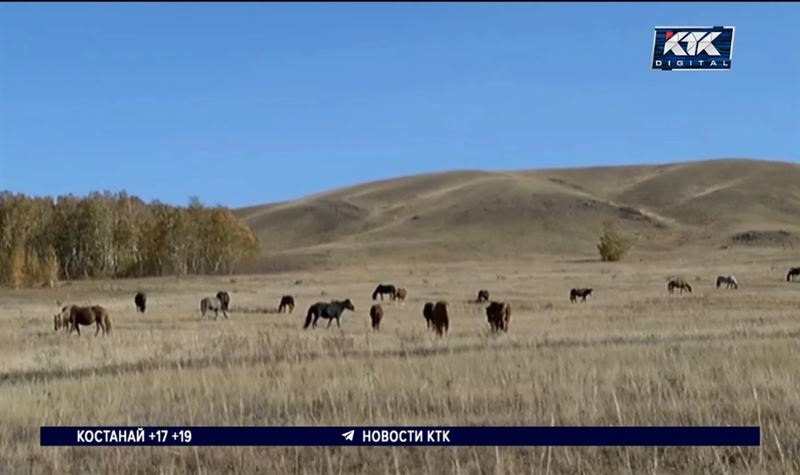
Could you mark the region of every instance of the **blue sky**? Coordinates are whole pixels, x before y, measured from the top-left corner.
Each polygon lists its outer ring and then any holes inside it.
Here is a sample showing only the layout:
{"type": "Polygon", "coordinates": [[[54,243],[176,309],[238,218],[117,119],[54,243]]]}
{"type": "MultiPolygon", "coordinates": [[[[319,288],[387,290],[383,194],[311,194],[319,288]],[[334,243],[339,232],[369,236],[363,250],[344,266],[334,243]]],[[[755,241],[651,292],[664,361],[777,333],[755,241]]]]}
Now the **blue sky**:
{"type": "Polygon", "coordinates": [[[39,195],[124,189],[145,198],[184,205],[191,194],[207,203],[239,206],[285,200],[336,187],[387,177],[456,169],[518,169],[665,162],[727,157],[747,157],[786,161],[800,161],[800,51],[797,47],[800,4],[626,4],[145,4],[0,4],[0,189],[39,195]],[[733,71],[700,73],[661,72],[648,69],[655,25],[722,25],[736,26],[733,71]]]}

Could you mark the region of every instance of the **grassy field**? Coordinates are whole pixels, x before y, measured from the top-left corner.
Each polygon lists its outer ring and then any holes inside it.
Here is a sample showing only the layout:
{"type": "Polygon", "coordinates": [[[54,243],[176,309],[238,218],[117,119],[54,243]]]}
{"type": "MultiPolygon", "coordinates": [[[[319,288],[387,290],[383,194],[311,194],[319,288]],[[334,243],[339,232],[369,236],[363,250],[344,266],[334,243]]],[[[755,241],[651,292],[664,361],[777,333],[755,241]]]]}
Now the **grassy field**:
{"type": "Polygon", "coordinates": [[[800,285],[784,282],[786,268],[800,259],[796,251],[730,249],[686,254],[631,255],[628,261],[615,265],[579,259],[534,256],[507,262],[348,268],[333,271],[226,277],[72,282],[54,289],[0,290],[0,473],[291,473],[314,474],[364,473],[475,474],[558,473],[800,473],[800,285]],[[40,425],[761,425],[762,447],[752,448],[41,448],[37,437],[40,425]],[[109,337],[94,337],[92,327],[79,336],[53,332],[52,317],[60,303],[100,303],[111,310],[113,330],[109,337]],[[346,297],[353,299],[357,312],[345,314],[340,329],[301,330],[305,310],[311,302],[346,297]],[[510,334],[491,337],[481,306],[469,302],[480,287],[490,289],[493,299],[509,301],[513,310],[510,334]],[[369,330],[370,291],[377,282],[392,282],[410,289],[406,304],[384,303],[385,318],[379,334],[369,330]],[[448,299],[455,312],[449,336],[439,340],[426,331],[420,308],[426,300],[448,299]],[[230,320],[199,321],[198,299],[224,289],[231,291],[233,311],[230,320]],[[696,289],[693,295],[668,295],[665,280],[672,275],[684,276],[696,289]],[[719,273],[735,273],[743,286],[738,292],[714,289],[713,278],[719,273]],[[597,294],[584,305],[568,302],[570,287],[594,287],[597,294]],[[282,294],[295,294],[299,306],[292,315],[274,313],[282,294]],[[141,288],[149,294],[149,312],[137,315],[131,298],[141,288]]]}

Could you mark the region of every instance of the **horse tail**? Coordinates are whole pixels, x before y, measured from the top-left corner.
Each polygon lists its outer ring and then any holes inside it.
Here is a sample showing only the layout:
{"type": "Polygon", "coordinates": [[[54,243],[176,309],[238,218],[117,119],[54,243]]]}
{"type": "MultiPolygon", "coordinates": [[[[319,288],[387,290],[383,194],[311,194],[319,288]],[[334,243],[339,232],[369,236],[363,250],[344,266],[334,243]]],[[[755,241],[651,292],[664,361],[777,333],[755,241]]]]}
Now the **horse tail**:
{"type": "Polygon", "coordinates": [[[315,312],[314,313],[314,308],[313,306],[309,308],[303,328],[306,329],[310,326],[313,317],[315,312]]]}

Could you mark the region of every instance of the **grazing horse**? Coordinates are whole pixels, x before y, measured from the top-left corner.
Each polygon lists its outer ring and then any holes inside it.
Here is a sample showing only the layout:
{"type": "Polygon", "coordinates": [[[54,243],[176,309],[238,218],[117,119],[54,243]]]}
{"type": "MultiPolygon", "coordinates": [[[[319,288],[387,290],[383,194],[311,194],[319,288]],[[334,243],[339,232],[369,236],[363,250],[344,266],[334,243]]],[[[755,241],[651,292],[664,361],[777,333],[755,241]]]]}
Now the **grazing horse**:
{"type": "Polygon", "coordinates": [[[716,288],[720,288],[722,284],[725,284],[727,289],[733,288],[738,290],[739,285],[737,279],[732,275],[719,275],[716,280],[716,288]]]}
{"type": "Polygon", "coordinates": [[[427,327],[430,331],[432,325],[434,312],[434,306],[435,306],[433,302],[426,302],[423,308],[423,315],[426,321],[427,327]]]}
{"type": "Polygon", "coordinates": [[[288,309],[288,313],[292,313],[295,305],[295,301],[294,296],[286,295],[281,298],[278,309],[279,313],[283,313],[284,309],[288,309]]]}
{"type": "Polygon", "coordinates": [[[95,336],[97,336],[102,329],[104,335],[110,333],[111,327],[109,313],[104,307],[100,306],[78,307],[80,306],[73,305],[62,308],[61,318],[63,323],[65,317],[67,322],[70,326],[69,334],[75,331],[80,335],[79,325],[87,325],[96,324],[96,331],[95,336]]]}
{"type": "Polygon", "coordinates": [[[486,313],[488,321],[493,332],[501,332],[499,331],[507,332],[509,327],[511,316],[511,308],[509,304],[504,302],[491,302],[486,308],[486,313]]]}
{"type": "Polygon", "coordinates": [[[800,267],[792,267],[794,268],[790,268],[787,274],[786,279],[787,282],[794,280],[794,277],[799,276],[800,276],[800,267]]]}
{"type": "Polygon", "coordinates": [[[378,295],[382,301],[385,295],[389,295],[390,299],[393,300],[396,298],[396,294],[397,290],[395,286],[390,284],[379,284],[374,291],[372,295],[372,300],[377,300],[378,295]]]}
{"type": "Polygon", "coordinates": [[[205,317],[207,312],[213,311],[215,315],[215,320],[217,319],[220,311],[222,311],[223,315],[226,319],[229,318],[225,307],[220,299],[216,297],[204,297],[200,302],[201,318],[205,317]]]}
{"type": "Polygon", "coordinates": [[[309,307],[305,323],[303,328],[306,329],[310,326],[316,327],[317,320],[320,318],[328,319],[329,321],[328,328],[335,318],[338,328],[340,328],[340,317],[345,309],[355,311],[355,308],[349,299],[342,301],[331,301],[330,303],[320,302],[316,303],[309,307]]]}
{"type": "Polygon", "coordinates": [[[450,311],[449,304],[445,301],[438,301],[433,308],[433,313],[432,324],[435,332],[440,336],[445,336],[449,329],[450,311]]]}
{"type": "Polygon", "coordinates": [[[570,300],[573,304],[577,302],[577,298],[580,297],[582,302],[585,302],[587,297],[592,294],[593,290],[592,288],[573,288],[570,292],[570,300]]]}
{"type": "Polygon", "coordinates": [[[226,291],[220,291],[216,294],[216,298],[221,302],[222,306],[222,310],[226,312],[229,311],[230,297],[229,293],[226,291]]]}
{"type": "Polygon", "coordinates": [[[134,302],[138,312],[144,313],[146,310],[146,302],[147,298],[146,296],[143,292],[139,292],[135,295],[134,302]]]}
{"type": "Polygon", "coordinates": [[[394,300],[398,300],[402,303],[404,302],[407,296],[407,290],[404,288],[399,288],[398,286],[395,293],[394,300]]]}
{"type": "Polygon", "coordinates": [[[373,331],[379,331],[380,323],[383,317],[383,310],[380,304],[373,304],[370,309],[370,316],[372,324],[373,331]]]}
{"type": "Polygon", "coordinates": [[[673,279],[669,281],[667,288],[669,292],[673,293],[676,288],[679,289],[681,294],[685,291],[692,293],[692,288],[689,283],[682,279],[673,279]]]}
{"type": "Polygon", "coordinates": [[[69,306],[64,306],[59,313],[54,315],[54,325],[55,331],[62,329],[65,331],[68,331],[70,324],[70,318],[68,310],[69,306]]]}
{"type": "Polygon", "coordinates": [[[489,291],[484,289],[482,289],[478,291],[476,302],[479,303],[488,302],[490,297],[489,296],[489,291]]]}

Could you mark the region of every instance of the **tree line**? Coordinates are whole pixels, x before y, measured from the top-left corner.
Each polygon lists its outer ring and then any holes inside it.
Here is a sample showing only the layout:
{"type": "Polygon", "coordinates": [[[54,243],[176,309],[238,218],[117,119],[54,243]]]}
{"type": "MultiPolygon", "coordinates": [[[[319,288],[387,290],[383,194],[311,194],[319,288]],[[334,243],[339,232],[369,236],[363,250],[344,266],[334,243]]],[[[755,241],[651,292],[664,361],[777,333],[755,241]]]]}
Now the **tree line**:
{"type": "Polygon", "coordinates": [[[126,193],[94,192],[85,197],[66,196],[50,197],[34,197],[3,191],[0,195],[0,284],[11,286],[53,285],[57,280],[99,277],[136,277],[173,275],[230,273],[238,262],[256,255],[259,248],[258,240],[248,226],[236,218],[229,209],[222,207],[207,207],[193,197],[187,207],[179,207],[156,202],[148,203],[126,193]]]}

